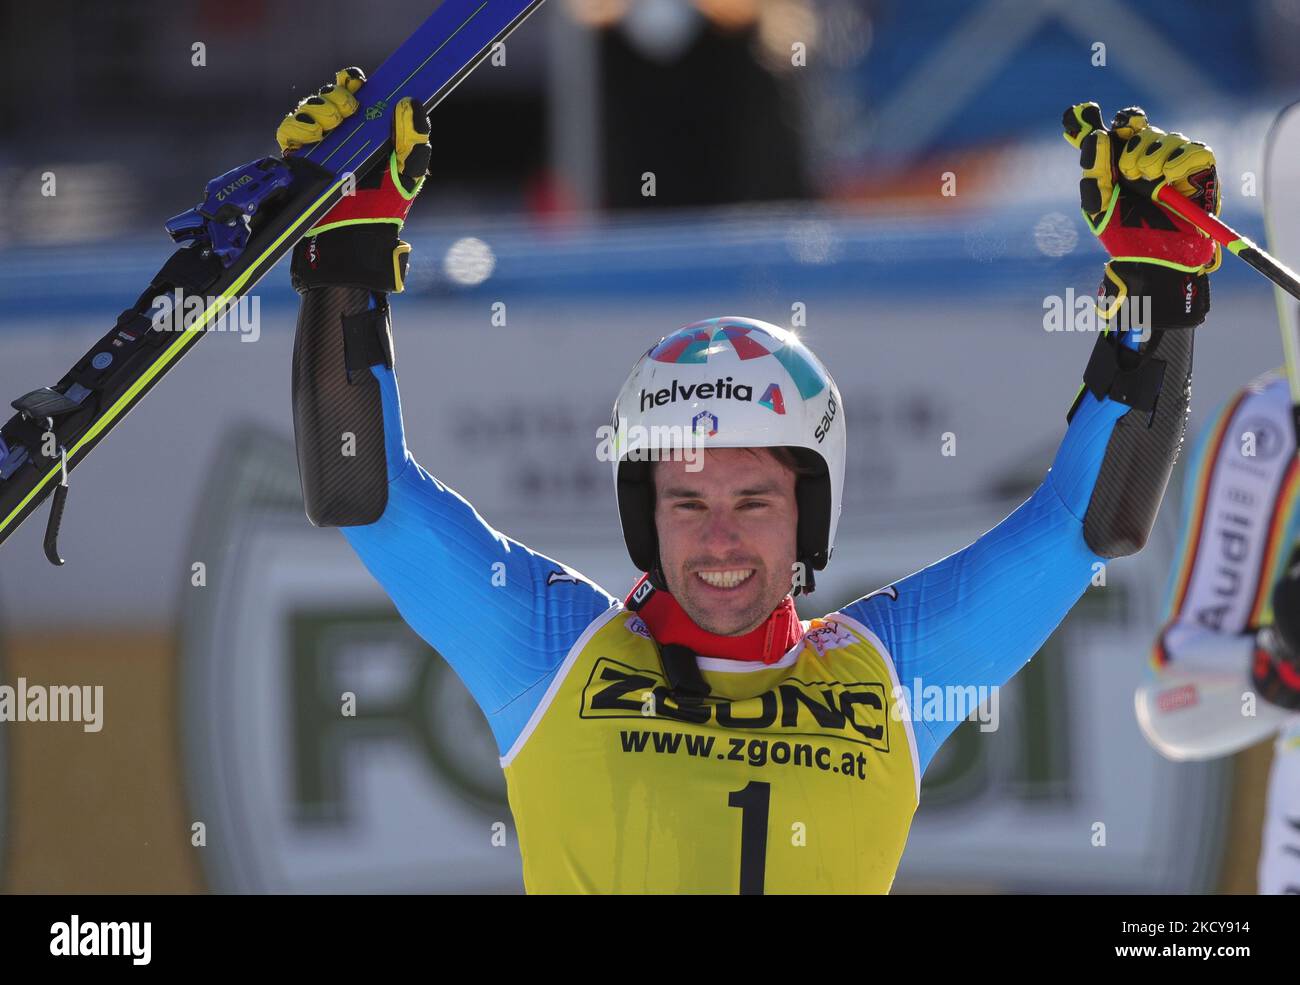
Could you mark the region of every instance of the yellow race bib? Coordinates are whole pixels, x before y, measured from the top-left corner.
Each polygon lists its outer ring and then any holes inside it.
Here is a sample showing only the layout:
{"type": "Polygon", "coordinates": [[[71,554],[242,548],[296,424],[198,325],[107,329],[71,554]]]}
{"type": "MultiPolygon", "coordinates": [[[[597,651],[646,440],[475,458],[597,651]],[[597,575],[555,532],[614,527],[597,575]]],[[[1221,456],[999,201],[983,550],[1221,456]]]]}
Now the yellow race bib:
{"type": "Polygon", "coordinates": [[[657,650],[638,615],[617,607],[597,620],[574,646],[532,719],[502,762],[521,845],[525,884],[530,893],[884,893],[892,883],[918,799],[918,761],[909,723],[891,714],[897,680],[885,647],[864,627],[841,614],[811,622],[801,644],[774,665],[698,658],[711,696],[699,705],[679,705],[670,696],[657,650]]]}

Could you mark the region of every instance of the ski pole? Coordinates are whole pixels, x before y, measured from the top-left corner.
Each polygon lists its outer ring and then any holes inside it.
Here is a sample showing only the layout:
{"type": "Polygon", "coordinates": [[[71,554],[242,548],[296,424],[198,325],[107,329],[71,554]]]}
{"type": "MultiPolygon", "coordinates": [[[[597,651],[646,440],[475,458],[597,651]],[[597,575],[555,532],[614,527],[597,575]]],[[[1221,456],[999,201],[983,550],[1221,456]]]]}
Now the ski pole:
{"type": "MultiPolygon", "coordinates": [[[[1167,183],[1157,194],[1158,200],[1209,236],[1229,251],[1243,260],[1293,298],[1300,300],[1300,276],[1247,237],[1242,235],[1183,195],[1167,183]]],[[[1283,322],[1283,339],[1297,438],[1300,438],[1300,342],[1289,333],[1283,322]]]]}
{"type": "Polygon", "coordinates": [[[1157,194],[1158,200],[1209,236],[1229,251],[1247,263],[1293,297],[1300,301],[1300,276],[1256,244],[1181,194],[1171,185],[1166,184],[1157,194]]]}

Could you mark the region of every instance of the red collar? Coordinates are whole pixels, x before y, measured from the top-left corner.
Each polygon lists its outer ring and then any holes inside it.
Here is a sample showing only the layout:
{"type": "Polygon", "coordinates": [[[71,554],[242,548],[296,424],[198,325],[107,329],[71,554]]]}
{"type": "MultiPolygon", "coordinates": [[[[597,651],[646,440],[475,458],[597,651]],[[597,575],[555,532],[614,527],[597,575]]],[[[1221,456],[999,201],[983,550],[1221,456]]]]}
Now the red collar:
{"type": "Polygon", "coordinates": [[[624,605],[643,619],[653,639],[660,644],[676,644],[692,648],[697,655],[771,664],[783,657],[802,636],[803,632],[792,597],[787,595],[762,624],[749,633],[739,636],[718,635],[700,628],[687,614],[671,593],[651,587],[647,576],[643,576],[628,595],[624,605]]]}

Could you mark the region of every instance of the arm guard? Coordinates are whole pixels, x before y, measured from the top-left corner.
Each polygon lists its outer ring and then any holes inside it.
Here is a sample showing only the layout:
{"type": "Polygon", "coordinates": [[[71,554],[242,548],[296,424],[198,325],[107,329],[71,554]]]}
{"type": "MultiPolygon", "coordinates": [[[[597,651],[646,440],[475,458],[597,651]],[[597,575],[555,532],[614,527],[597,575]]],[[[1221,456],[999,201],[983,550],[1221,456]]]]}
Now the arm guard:
{"type": "Polygon", "coordinates": [[[1107,266],[1121,269],[1128,297],[1111,313],[1120,314],[1139,297],[1147,299],[1147,314],[1154,325],[1150,339],[1136,350],[1127,345],[1128,334],[1114,329],[1100,336],[1084,375],[1084,386],[1068,417],[1072,419],[1086,393],[1126,405],[1132,409],[1117,421],[1106,449],[1084,520],[1084,541],[1098,555],[1105,558],[1127,556],[1141,550],[1149,536],[1184,439],[1189,411],[1193,352],[1193,327],[1204,319],[1209,303],[1208,277],[1150,264],[1115,262],[1107,266]]]}
{"type": "Polygon", "coordinates": [[[380,385],[370,367],[393,367],[393,353],[386,298],[362,288],[346,286],[317,286],[304,291],[294,344],[292,394],[295,435],[301,485],[308,518],[317,526],[361,526],[377,521],[388,505],[388,476],[380,385]]]}

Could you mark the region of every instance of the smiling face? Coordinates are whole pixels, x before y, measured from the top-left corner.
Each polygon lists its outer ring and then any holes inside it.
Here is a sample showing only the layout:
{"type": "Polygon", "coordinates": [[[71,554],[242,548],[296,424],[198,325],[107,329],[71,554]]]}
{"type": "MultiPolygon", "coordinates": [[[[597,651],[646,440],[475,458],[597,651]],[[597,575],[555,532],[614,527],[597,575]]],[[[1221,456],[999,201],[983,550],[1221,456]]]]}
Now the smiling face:
{"type": "Polygon", "coordinates": [[[795,472],[764,449],[708,449],[704,454],[700,471],[687,471],[687,462],[659,462],[654,465],[655,517],[662,570],[670,591],[698,627],[719,635],[742,635],[758,627],[791,590],[791,575],[796,558],[798,520],[795,472]]]}

